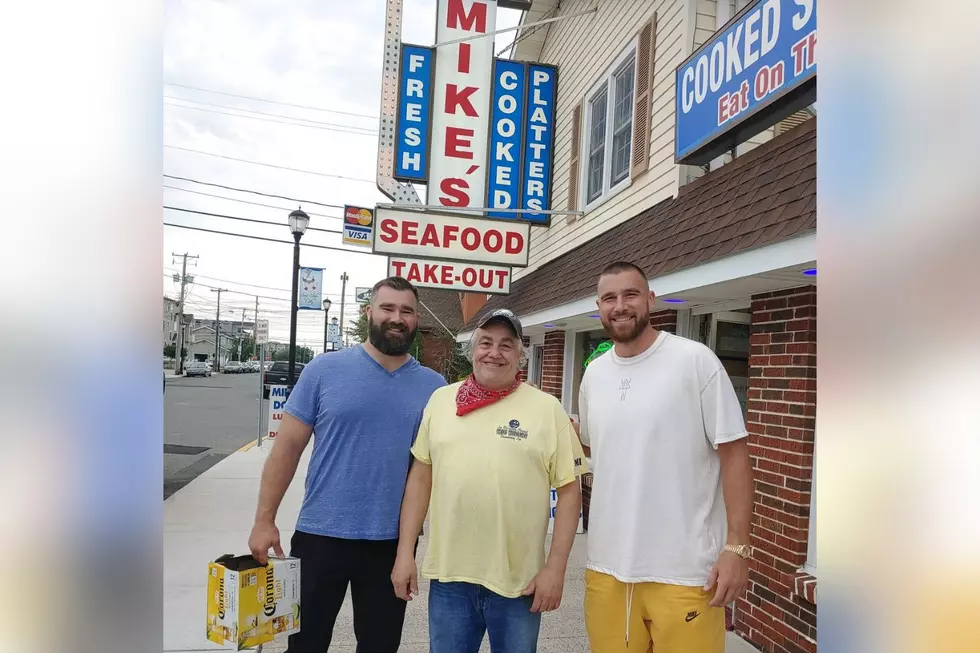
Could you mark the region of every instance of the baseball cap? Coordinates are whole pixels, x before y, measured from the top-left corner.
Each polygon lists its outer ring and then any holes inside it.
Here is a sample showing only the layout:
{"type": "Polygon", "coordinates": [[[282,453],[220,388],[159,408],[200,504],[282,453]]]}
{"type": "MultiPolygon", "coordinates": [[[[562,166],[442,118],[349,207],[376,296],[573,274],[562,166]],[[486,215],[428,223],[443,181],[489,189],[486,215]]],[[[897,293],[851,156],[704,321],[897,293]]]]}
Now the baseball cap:
{"type": "Polygon", "coordinates": [[[523,332],[521,323],[514,313],[507,309],[498,309],[487,315],[478,323],[477,328],[483,328],[488,324],[494,321],[501,321],[505,322],[511,326],[515,332],[518,338],[523,338],[523,332]]]}

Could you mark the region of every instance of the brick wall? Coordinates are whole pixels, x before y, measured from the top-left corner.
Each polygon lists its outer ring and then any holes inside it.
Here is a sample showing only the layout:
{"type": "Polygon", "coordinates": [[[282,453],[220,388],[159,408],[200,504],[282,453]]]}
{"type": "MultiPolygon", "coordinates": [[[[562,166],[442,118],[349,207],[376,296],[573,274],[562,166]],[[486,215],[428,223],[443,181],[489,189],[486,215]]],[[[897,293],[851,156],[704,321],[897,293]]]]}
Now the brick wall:
{"type": "Polygon", "coordinates": [[[658,330],[665,331],[676,334],[676,328],[677,314],[675,310],[669,309],[650,313],[650,323],[652,327],[658,330]]]}
{"type": "Polygon", "coordinates": [[[751,537],[755,552],[751,562],[749,590],[736,604],[735,630],[765,653],[814,653],[816,649],[815,579],[798,572],[806,560],[809,524],[816,409],[816,287],[807,286],[752,297],[751,351],[747,419],[755,485],[755,501],[751,537]]]}
{"type": "Polygon", "coordinates": [[[561,400],[562,390],[565,334],[562,330],[546,333],[543,355],[543,361],[541,381],[541,390],[550,394],[561,400]]]}
{"type": "Polygon", "coordinates": [[[437,332],[429,331],[423,331],[422,336],[422,365],[436,371],[443,376],[447,374],[450,361],[452,357],[454,341],[450,338],[437,332]]]}

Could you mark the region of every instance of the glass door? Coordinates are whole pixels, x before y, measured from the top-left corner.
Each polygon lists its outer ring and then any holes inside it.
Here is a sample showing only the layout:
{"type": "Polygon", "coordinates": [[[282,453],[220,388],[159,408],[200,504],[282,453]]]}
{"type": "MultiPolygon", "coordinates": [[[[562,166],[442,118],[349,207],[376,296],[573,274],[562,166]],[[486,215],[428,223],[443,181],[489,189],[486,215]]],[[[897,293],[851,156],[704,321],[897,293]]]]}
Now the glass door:
{"type": "Polygon", "coordinates": [[[748,363],[750,351],[750,336],[751,314],[746,312],[721,312],[710,315],[710,326],[709,345],[721,361],[732,382],[742,407],[744,417],[747,411],[747,396],[749,381],[748,363]]]}

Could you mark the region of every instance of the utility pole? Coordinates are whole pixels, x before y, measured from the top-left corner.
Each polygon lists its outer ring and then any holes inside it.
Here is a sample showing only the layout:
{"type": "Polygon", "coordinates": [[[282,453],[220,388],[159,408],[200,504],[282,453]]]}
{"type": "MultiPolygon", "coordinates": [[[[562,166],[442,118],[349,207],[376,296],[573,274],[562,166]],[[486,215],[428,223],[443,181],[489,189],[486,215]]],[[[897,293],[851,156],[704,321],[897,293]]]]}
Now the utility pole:
{"type": "Polygon", "coordinates": [[[188,258],[194,259],[198,259],[200,256],[192,256],[187,253],[181,254],[172,253],[172,257],[182,257],[183,260],[180,281],[181,284],[179,302],[179,313],[177,329],[178,330],[176,356],[177,362],[174,370],[179,377],[183,372],[183,357],[182,353],[184,346],[183,338],[184,332],[184,309],[185,287],[187,283],[187,276],[186,274],[188,258]]]}
{"type": "Polygon", "coordinates": [[[346,296],[346,282],[350,279],[345,271],[340,278],[342,282],[341,307],[340,310],[340,329],[341,347],[346,346],[346,335],[344,331],[344,312],[346,296]]]}
{"type": "Polygon", "coordinates": [[[239,337],[238,356],[238,361],[242,362],[243,341],[244,337],[244,325],[246,309],[242,308],[242,317],[240,327],[239,337]]]}
{"type": "Polygon", "coordinates": [[[215,324],[215,351],[214,372],[220,372],[220,307],[221,293],[226,291],[229,289],[218,288],[210,290],[217,293],[217,304],[215,324]]]}

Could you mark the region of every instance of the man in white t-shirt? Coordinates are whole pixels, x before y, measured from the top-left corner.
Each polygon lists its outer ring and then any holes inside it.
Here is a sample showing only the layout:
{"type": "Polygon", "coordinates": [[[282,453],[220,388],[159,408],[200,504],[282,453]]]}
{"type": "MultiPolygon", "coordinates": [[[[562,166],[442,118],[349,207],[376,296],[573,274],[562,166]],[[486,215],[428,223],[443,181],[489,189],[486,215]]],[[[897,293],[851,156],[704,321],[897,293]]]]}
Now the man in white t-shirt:
{"type": "Polygon", "coordinates": [[[615,344],[614,349],[591,362],[582,379],[579,402],[581,441],[591,456],[594,473],[587,552],[585,617],[592,653],[654,650],[658,653],[723,653],[725,636],[724,607],[742,594],[748,581],[751,520],[754,490],[742,410],[727,372],[713,352],[700,343],[651,328],[649,318],[654,298],[643,270],[632,263],[611,263],[599,277],[597,302],[603,326],[615,344]]]}

